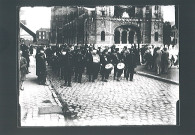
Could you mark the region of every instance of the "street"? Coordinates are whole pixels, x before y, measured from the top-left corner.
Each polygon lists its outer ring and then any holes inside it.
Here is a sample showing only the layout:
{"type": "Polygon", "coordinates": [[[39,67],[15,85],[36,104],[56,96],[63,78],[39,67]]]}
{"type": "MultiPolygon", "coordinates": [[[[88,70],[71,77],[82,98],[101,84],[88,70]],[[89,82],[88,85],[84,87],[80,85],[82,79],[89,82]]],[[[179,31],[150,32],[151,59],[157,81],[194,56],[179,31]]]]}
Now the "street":
{"type": "MultiPolygon", "coordinates": [[[[133,82],[127,81],[123,79],[119,82],[113,79],[112,74],[107,82],[102,82],[100,79],[100,74],[97,82],[88,82],[86,75],[83,75],[82,82],[81,84],[73,82],[71,87],[60,87],[65,82],[60,79],[48,68],[48,78],[61,99],[69,112],[64,116],[69,124],[68,125],[80,126],[89,125],[154,125],[176,125],[176,103],[179,98],[179,85],[167,83],[135,74],[133,82]]],[[[75,78],[73,76],[72,80],[75,78]]]]}

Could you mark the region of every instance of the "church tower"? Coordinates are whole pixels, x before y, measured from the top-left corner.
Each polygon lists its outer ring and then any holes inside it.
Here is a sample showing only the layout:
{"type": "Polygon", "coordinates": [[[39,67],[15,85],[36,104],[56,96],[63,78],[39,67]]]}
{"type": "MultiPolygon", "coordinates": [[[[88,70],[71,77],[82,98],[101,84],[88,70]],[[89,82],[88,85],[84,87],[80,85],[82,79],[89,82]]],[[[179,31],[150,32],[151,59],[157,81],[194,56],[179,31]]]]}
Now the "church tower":
{"type": "Polygon", "coordinates": [[[163,43],[163,15],[161,6],[155,5],[156,6],[152,6],[152,12],[151,27],[151,44],[159,45],[163,43]]]}

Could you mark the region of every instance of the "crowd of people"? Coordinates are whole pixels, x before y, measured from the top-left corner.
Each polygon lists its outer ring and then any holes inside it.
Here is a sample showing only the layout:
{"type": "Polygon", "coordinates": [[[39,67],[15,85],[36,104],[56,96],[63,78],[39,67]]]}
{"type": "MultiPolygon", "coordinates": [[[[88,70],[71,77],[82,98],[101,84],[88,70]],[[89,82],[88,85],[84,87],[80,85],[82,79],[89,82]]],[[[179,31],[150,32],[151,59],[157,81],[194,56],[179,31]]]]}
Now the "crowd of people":
{"type": "Polygon", "coordinates": [[[86,72],[89,82],[95,82],[100,73],[102,81],[107,82],[111,73],[112,69],[114,69],[114,75],[113,79],[119,81],[120,81],[122,73],[124,72],[124,77],[128,80],[133,81],[134,69],[137,64],[137,49],[133,46],[130,48],[124,47],[121,53],[114,45],[110,47],[102,48],[95,49],[95,47],[87,45],[79,45],[73,46],[65,44],[61,46],[57,45],[53,47],[49,46],[45,49],[42,47],[37,47],[36,60],[36,67],[37,75],[41,84],[45,84],[46,74],[46,65],[44,61],[48,61],[47,62],[52,68],[53,72],[57,75],[62,79],[64,79],[64,86],[68,86],[71,87],[71,83],[72,77],[74,77],[74,81],[80,83],[82,82],[82,75],[86,72]]]}
{"type": "Polygon", "coordinates": [[[19,78],[20,82],[19,87],[21,90],[24,90],[23,85],[23,83],[26,77],[26,74],[30,73],[29,70],[29,66],[30,60],[29,56],[32,55],[33,51],[33,46],[30,47],[30,49],[24,44],[23,43],[20,47],[20,55],[19,59],[20,61],[20,65],[19,69],[21,70],[19,70],[20,74],[19,72],[20,80],[19,78]]]}
{"type": "MultiPolygon", "coordinates": [[[[83,45],[79,44],[80,45],[69,45],[67,44],[61,45],[58,44],[54,46],[40,46],[36,47],[36,56],[35,54],[36,62],[36,75],[38,76],[38,80],[39,84],[44,85],[46,84],[47,70],[47,64],[52,67],[53,72],[62,79],[64,79],[64,83],[63,86],[71,87],[71,83],[72,77],[75,82],[81,83],[83,74],[86,73],[88,78],[88,82],[95,82],[100,74],[101,78],[101,81],[107,82],[112,70],[114,70],[113,80],[121,81],[121,75],[124,74],[124,78],[127,80],[133,81],[133,76],[135,72],[134,70],[138,64],[140,64],[139,52],[135,44],[128,48],[125,45],[121,52],[114,44],[110,47],[101,47],[95,48],[94,45],[86,45],[88,44],[83,45]]],[[[147,69],[153,69],[157,75],[168,72],[168,67],[170,63],[170,56],[167,48],[160,49],[160,47],[148,47],[144,48],[141,48],[142,63],[145,63],[147,69]]],[[[26,45],[22,44],[20,48],[20,55],[21,53],[20,62],[20,89],[24,89],[22,87],[23,82],[25,79],[25,75],[29,73],[28,69],[30,61],[29,56],[33,54],[33,46],[27,47],[26,45]]]]}
{"type": "Polygon", "coordinates": [[[145,48],[143,48],[142,47],[141,52],[143,60],[142,63],[145,64],[147,69],[155,71],[157,75],[163,74],[167,74],[168,72],[169,67],[171,67],[173,65],[178,65],[179,63],[179,54],[173,54],[169,52],[168,47],[161,48],[159,47],[155,47],[154,49],[154,46],[149,46],[145,48]]]}

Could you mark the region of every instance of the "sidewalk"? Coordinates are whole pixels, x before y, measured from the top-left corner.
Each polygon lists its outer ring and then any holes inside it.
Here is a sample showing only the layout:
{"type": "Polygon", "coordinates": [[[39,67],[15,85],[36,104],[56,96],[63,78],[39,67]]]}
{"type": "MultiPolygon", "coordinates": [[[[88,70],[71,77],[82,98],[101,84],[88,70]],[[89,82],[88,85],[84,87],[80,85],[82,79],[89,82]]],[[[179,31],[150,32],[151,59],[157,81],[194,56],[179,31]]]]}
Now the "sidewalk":
{"type": "Polygon", "coordinates": [[[41,85],[38,84],[37,80],[36,71],[35,60],[34,56],[30,56],[30,68],[29,68],[31,73],[27,74],[26,79],[24,83],[24,91],[20,91],[19,99],[20,109],[20,116],[21,122],[21,126],[65,126],[65,120],[63,115],[62,114],[62,110],[61,108],[56,102],[52,96],[51,90],[50,90],[49,86],[41,85]]]}
{"type": "Polygon", "coordinates": [[[175,66],[172,67],[168,69],[168,73],[166,74],[162,74],[159,76],[157,76],[155,72],[152,70],[146,69],[145,65],[138,65],[136,69],[137,74],[143,75],[148,77],[152,78],[166,82],[175,84],[179,84],[179,68],[175,66]]]}

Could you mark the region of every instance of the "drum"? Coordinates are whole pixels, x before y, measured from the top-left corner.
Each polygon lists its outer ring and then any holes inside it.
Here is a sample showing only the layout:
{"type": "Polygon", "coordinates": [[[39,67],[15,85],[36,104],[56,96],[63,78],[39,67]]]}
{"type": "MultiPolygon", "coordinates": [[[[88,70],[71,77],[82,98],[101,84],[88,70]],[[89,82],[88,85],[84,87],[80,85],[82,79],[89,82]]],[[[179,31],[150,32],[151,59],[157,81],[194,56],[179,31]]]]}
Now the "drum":
{"type": "Polygon", "coordinates": [[[117,65],[117,69],[124,69],[125,65],[124,63],[118,63],[117,65]]]}
{"type": "Polygon", "coordinates": [[[113,67],[114,66],[110,63],[105,65],[105,69],[112,69],[113,67]]]}

